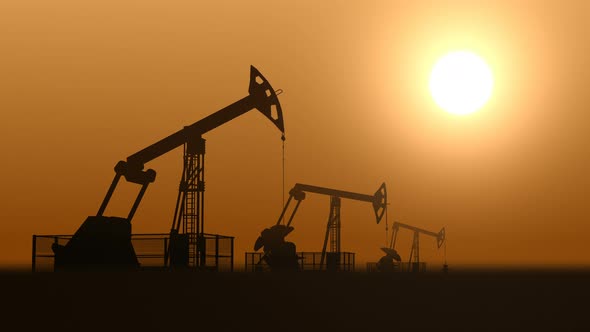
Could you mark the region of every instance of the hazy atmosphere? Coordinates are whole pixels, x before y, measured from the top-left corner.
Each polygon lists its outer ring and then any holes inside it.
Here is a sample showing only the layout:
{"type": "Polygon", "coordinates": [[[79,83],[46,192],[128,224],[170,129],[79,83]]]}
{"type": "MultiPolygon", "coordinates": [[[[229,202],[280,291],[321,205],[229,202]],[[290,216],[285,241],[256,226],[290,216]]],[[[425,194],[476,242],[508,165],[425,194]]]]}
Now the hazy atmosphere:
{"type": "MultiPolygon", "coordinates": [[[[73,234],[88,215],[95,215],[113,177],[113,167],[120,160],[248,95],[250,64],[258,68],[280,94],[285,124],[285,187],[283,193],[281,133],[258,112],[250,112],[207,134],[205,232],[235,236],[235,255],[238,268],[263,229],[276,223],[283,205],[283,197],[296,182],[371,194],[385,181],[389,198],[388,218],[377,225],[369,203],[342,200],[342,250],[356,253],[357,264],[377,260],[386,241],[386,224],[399,221],[438,232],[444,226],[447,233],[446,257],[450,266],[465,264],[590,264],[588,197],[590,193],[590,92],[590,1],[490,1],[486,3],[469,1],[296,1],[221,1],[199,5],[192,1],[8,1],[0,3],[0,109],[3,117],[0,135],[0,265],[30,264],[32,234],[73,234]],[[428,78],[435,61],[449,51],[469,49],[486,60],[495,76],[492,97],[478,112],[461,116],[446,113],[435,104],[428,90],[428,78]]],[[[182,168],[182,147],[145,165],[158,173],[132,222],[134,233],[166,233],[170,231],[182,168]]],[[[288,237],[300,251],[321,251],[329,208],[329,197],[308,194],[292,224],[296,228],[288,237]]],[[[122,182],[106,215],[125,215],[139,186],[122,182]]],[[[434,239],[422,239],[424,261],[441,264],[444,250],[437,251],[434,239]]],[[[411,233],[399,231],[400,254],[407,255],[411,244],[411,233]]]]}

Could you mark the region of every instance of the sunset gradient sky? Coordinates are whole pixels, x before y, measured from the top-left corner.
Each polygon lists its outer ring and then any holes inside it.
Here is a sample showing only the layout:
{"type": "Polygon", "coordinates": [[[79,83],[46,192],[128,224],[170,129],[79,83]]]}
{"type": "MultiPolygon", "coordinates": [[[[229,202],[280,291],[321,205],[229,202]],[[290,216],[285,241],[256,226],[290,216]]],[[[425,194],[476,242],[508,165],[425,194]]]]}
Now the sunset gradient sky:
{"type": "MultiPolygon", "coordinates": [[[[0,136],[0,264],[30,264],[32,234],[72,234],[88,215],[95,214],[113,176],[115,162],[247,95],[250,64],[256,66],[280,94],[286,126],[286,191],[297,182],[371,194],[385,181],[390,195],[389,224],[396,220],[432,230],[447,229],[447,258],[450,264],[590,264],[590,149],[590,2],[586,1],[222,1],[197,3],[193,1],[75,1],[9,0],[0,2],[0,108],[2,116],[0,136]],[[480,111],[464,117],[440,111],[428,93],[428,75],[437,58],[456,49],[469,49],[488,61],[495,77],[493,97],[480,111]]],[[[236,236],[236,258],[240,263],[262,229],[275,223],[282,208],[280,132],[258,112],[251,112],[206,135],[206,232],[236,236]]],[[[134,233],[169,232],[182,166],[182,148],[147,164],[158,172],[133,221],[134,233]]],[[[342,201],[342,250],[356,252],[358,263],[377,260],[385,243],[385,221],[376,226],[370,205],[360,202],[342,201]]],[[[300,251],[321,251],[330,198],[309,194],[294,222],[295,230],[289,237],[300,251]]],[[[123,182],[107,215],[124,215],[137,187],[123,182]]],[[[440,264],[442,257],[430,239],[422,240],[425,260],[440,264]]],[[[407,256],[411,235],[400,231],[400,254],[407,256]]]]}

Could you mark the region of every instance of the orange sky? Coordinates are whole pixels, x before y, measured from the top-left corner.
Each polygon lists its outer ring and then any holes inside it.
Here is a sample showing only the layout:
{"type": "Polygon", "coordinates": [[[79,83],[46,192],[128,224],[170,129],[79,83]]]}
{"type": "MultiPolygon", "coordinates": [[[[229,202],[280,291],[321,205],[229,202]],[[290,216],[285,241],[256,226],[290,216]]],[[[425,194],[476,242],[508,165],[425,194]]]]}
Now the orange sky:
{"type": "MultiPolygon", "coordinates": [[[[590,264],[588,201],[590,186],[588,82],[590,75],[590,5],[585,1],[533,1],[447,2],[367,1],[350,4],[334,1],[221,1],[208,5],[185,1],[69,1],[12,0],[0,2],[0,107],[2,111],[0,193],[0,264],[30,263],[31,234],[72,234],[87,216],[95,214],[114,174],[113,166],[121,159],[247,95],[249,65],[255,65],[275,88],[286,91],[280,96],[287,134],[286,189],[298,182],[372,194],[382,181],[387,183],[390,196],[389,222],[396,220],[433,230],[446,226],[448,264],[590,264]],[[470,49],[486,59],[494,72],[496,82],[492,99],[480,112],[464,117],[448,115],[435,106],[428,93],[428,72],[438,56],[456,49],[470,49]]],[[[282,206],[280,133],[257,112],[251,112],[207,134],[206,177],[206,232],[236,236],[236,258],[241,261],[244,251],[250,251],[260,230],[275,223],[282,206]]],[[[134,233],[169,231],[181,169],[180,148],[146,165],[159,173],[156,182],[150,187],[135,218],[134,233]]],[[[385,242],[385,225],[375,225],[371,207],[365,203],[342,201],[342,250],[357,252],[357,262],[376,261],[385,242]]],[[[330,199],[309,194],[294,222],[295,230],[289,237],[301,251],[320,251],[330,199]]],[[[136,188],[125,183],[115,197],[114,208],[106,214],[125,215],[124,203],[136,188]]],[[[431,240],[422,241],[426,260],[442,261],[431,240]]]]}

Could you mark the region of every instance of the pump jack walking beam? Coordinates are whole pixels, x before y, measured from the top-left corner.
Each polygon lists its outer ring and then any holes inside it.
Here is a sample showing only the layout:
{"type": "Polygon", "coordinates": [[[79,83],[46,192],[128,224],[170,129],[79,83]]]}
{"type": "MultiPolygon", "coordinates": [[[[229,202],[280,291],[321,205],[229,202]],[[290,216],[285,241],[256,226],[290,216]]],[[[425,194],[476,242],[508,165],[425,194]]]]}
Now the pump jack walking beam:
{"type": "Polygon", "coordinates": [[[288,221],[287,226],[289,226],[292,221],[294,216],[301,201],[305,199],[305,192],[315,193],[334,197],[345,198],[353,200],[363,201],[372,203],[376,219],[377,224],[380,222],[385,212],[387,201],[387,192],[385,182],[380,186],[374,195],[369,195],[352,192],[333,189],[297,183],[289,192],[290,196],[276,224],[280,224],[283,220],[285,213],[292,198],[294,198],[298,202],[288,221]]]}
{"type": "Polygon", "coordinates": [[[100,217],[104,212],[121,176],[130,182],[142,185],[140,192],[127,219],[130,221],[136,210],[149,183],[155,181],[156,173],[153,169],[143,170],[146,163],[185,144],[198,141],[202,135],[214,129],[255,108],[270,120],[284,135],[284,127],[282,110],[275,91],[270,84],[255,67],[251,66],[249,89],[249,95],[218,111],[192,124],[128,157],[126,161],[119,161],[115,167],[116,174],[97,214],[100,217]]]}

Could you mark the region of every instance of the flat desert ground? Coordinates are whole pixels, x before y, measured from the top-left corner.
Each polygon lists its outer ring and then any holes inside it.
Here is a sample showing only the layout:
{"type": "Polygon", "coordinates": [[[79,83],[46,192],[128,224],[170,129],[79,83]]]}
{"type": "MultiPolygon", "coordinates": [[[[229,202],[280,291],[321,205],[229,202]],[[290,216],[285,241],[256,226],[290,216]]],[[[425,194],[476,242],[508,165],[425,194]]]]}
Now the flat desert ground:
{"type": "Polygon", "coordinates": [[[531,271],[480,270],[414,274],[408,273],[391,274],[356,272],[245,273],[241,272],[76,272],[36,273],[17,271],[5,271],[0,274],[3,324],[15,331],[175,331],[179,329],[217,331],[258,331],[262,330],[313,331],[325,330],[388,331],[427,330],[460,331],[550,331],[587,330],[590,326],[590,270],[538,270],[531,271]]]}

